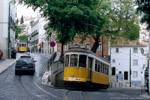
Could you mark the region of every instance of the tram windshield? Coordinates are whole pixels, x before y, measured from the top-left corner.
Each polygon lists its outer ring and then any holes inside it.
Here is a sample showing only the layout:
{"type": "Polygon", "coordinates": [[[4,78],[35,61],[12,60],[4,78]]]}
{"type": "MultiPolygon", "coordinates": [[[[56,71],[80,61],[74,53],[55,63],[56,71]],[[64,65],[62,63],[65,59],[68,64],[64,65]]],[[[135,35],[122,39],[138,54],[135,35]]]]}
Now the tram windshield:
{"type": "Polygon", "coordinates": [[[87,56],[85,55],[80,55],[79,58],[79,67],[87,68],[86,67],[86,62],[87,56]]]}
{"type": "Polygon", "coordinates": [[[65,67],[68,67],[69,65],[69,55],[66,55],[65,60],[65,67]]]}
{"type": "Polygon", "coordinates": [[[72,54],[70,60],[70,66],[73,67],[77,67],[77,63],[78,55],[76,54],[72,54]]]}

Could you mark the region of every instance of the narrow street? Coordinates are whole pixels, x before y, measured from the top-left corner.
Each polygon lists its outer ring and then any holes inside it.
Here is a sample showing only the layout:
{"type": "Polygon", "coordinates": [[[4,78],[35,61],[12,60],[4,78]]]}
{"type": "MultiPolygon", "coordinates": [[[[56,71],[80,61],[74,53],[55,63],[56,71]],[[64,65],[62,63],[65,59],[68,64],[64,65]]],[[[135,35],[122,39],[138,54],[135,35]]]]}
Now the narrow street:
{"type": "Polygon", "coordinates": [[[84,91],[70,90],[54,88],[48,87],[49,86],[42,85],[40,79],[43,73],[47,66],[48,65],[46,65],[49,58],[49,56],[45,56],[41,54],[31,54],[37,62],[36,63],[36,72],[34,76],[25,75],[17,76],[15,74],[15,64],[14,64],[8,69],[4,72],[5,73],[0,74],[0,100],[131,100],[129,99],[136,100],[143,100],[145,99],[139,96],[141,91],[138,89],[113,89],[94,91],[84,91]]]}

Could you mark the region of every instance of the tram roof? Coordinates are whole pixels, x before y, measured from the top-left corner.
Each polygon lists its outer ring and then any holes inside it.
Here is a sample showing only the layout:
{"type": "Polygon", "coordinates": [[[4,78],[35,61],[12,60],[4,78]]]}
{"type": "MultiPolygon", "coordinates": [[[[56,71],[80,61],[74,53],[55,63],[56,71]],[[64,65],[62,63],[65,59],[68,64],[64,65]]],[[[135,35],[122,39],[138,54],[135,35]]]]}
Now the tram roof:
{"type": "Polygon", "coordinates": [[[74,52],[78,52],[83,53],[92,54],[99,58],[104,60],[105,61],[109,63],[110,62],[106,59],[102,57],[91,51],[82,49],[71,49],[69,50],[65,53],[74,52]]]}

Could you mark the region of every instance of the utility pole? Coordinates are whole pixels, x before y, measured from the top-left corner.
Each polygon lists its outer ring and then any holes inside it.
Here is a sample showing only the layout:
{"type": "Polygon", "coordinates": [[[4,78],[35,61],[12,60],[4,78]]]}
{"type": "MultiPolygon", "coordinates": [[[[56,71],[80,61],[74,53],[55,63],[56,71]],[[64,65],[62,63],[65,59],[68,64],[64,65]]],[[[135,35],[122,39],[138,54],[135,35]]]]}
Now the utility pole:
{"type": "Polygon", "coordinates": [[[131,47],[130,50],[130,56],[129,54],[130,58],[129,61],[130,59],[129,63],[130,61],[129,65],[130,63],[129,68],[129,76],[130,74],[129,78],[130,76],[129,82],[130,80],[130,88],[131,86],[131,47]]]}
{"type": "Polygon", "coordinates": [[[103,45],[103,34],[102,36],[102,56],[104,59],[104,51],[103,48],[104,50],[103,45]]]}
{"type": "Polygon", "coordinates": [[[148,68],[149,66],[148,70],[149,68],[148,76],[149,84],[148,82],[149,87],[148,91],[149,90],[148,92],[150,96],[150,31],[149,33],[149,57],[148,60],[149,64],[148,68]]]}
{"type": "Polygon", "coordinates": [[[10,37],[10,1],[9,3],[8,16],[8,58],[10,58],[10,42],[11,44],[10,37]]]}

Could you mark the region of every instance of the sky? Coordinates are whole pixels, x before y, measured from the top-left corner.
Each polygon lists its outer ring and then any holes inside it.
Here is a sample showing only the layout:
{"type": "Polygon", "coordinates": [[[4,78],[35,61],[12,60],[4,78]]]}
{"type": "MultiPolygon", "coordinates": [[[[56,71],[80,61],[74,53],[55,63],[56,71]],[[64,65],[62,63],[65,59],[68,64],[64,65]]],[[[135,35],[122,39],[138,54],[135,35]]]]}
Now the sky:
{"type": "Polygon", "coordinates": [[[34,12],[31,7],[27,8],[27,6],[21,5],[17,5],[17,18],[21,18],[22,15],[28,17],[32,17],[30,16],[35,17],[36,17],[38,13],[36,12],[38,11],[34,12]]]}

